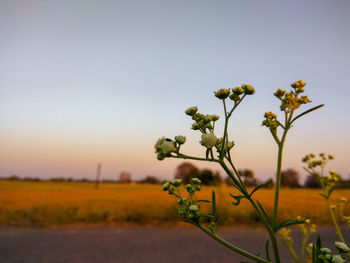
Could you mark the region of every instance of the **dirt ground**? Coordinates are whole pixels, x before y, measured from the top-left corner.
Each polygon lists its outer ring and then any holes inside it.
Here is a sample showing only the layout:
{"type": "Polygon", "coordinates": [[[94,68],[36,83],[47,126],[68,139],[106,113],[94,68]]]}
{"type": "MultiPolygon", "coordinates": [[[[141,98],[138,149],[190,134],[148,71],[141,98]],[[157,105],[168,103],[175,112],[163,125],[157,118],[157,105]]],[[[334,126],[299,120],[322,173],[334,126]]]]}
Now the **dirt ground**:
{"type": "MultiPolygon", "coordinates": [[[[238,262],[242,259],[225,247],[217,243],[198,229],[194,227],[175,226],[171,227],[107,226],[86,226],[80,227],[43,228],[39,229],[27,228],[0,227],[0,263],[90,263],[94,262],[103,263],[151,263],[164,262],[171,263],[204,262],[208,263],[221,262],[238,262]]],[[[235,228],[224,228],[219,232],[220,236],[236,245],[254,253],[263,252],[263,248],[267,235],[263,229],[255,229],[244,227],[235,228]]],[[[323,239],[324,244],[333,247],[331,240],[338,240],[333,228],[324,227],[318,229],[323,239]]],[[[287,251],[283,248],[281,252],[284,263],[289,261],[287,251]]],[[[350,229],[346,228],[343,232],[349,241],[350,235],[350,229]]],[[[297,229],[293,229],[296,240],[300,239],[297,229]]]]}

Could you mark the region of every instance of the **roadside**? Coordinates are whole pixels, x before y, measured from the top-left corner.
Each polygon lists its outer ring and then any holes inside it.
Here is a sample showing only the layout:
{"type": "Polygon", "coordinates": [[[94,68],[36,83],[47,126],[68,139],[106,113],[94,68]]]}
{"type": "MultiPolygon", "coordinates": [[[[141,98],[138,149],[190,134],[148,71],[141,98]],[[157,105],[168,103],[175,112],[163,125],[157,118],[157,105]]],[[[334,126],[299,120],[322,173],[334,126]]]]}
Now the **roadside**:
{"type": "MultiPolygon", "coordinates": [[[[139,227],[135,226],[125,227],[114,226],[110,227],[105,226],[87,227],[42,228],[37,229],[27,228],[0,227],[0,263],[39,263],[43,262],[58,263],[90,263],[94,262],[103,263],[137,263],[143,263],[172,262],[176,263],[217,262],[239,262],[240,258],[229,250],[214,241],[199,230],[193,227],[176,226],[170,227],[139,227]]],[[[221,236],[236,245],[254,253],[262,252],[265,240],[267,236],[264,230],[245,227],[237,228],[223,228],[220,233],[221,236]]],[[[318,229],[326,246],[333,247],[330,241],[337,239],[333,228],[323,227],[318,229]]],[[[284,246],[281,252],[284,259],[289,258],[284,246]]],[[[350,229],[348,228],[343,230],[346,237],[350,237],[350,229]]],[[[297,228],[293,237],[300,239],[297,228]]]]}

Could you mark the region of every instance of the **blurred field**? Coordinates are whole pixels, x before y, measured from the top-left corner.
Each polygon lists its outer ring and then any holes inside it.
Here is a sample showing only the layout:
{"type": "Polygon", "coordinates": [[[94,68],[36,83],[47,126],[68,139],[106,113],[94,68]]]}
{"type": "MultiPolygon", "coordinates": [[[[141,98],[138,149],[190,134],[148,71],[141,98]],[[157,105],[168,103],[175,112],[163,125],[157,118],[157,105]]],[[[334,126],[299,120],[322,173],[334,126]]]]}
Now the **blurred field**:
{"type": "MultiPolygon", "coordinates": [[[[15,181],[0,181],[0,225],[31,226],[44,226],[82,224],[104,224],[119,225],[123,224],[154,225],[176,224],[182,221],[177,216],[177,206],[175,198],[161,191],[161,185],[119,184],[100,184],[100,189],[94,189],[94,183],[62,182],[37,182],[15,181]]],[[[307,216],[315,223],[319,225],[329,224],[330,220],[325,202],[319,194],[320,189],[282,189],[280,201],[280,219],[285,219],[292,216],[307,216]]],[[[257,225],[258,217],[244,199],[238,207],[231,205],[232,199],[228,194],[234,192],[233,188],[224,186],[215,188],[217,195],[218,213],[225,216],[224,225],[257,225]]],[[[269,214],[271,214],[273,203],[273,189],[261,189],[254,196],[262,203],[269,214]]],[[[350,201],[350,190],[336,190],[333,194],[334,200],[344,196],[350,201]]],[[[208,199],[210,198],[212,187],[204,187],[198,197],[208,199]]],[[[350,204],[345,206],[345,214],[350,215],[350,204]]]]}

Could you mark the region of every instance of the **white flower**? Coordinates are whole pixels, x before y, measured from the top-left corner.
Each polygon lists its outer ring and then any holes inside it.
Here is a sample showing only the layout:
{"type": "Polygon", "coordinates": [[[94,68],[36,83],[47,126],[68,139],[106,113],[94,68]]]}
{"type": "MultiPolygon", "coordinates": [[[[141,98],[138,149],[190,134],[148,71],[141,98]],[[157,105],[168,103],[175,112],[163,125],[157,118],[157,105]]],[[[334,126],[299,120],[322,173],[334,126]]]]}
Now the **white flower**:
{"type": "Polygon", "coordinates": [[[189,208],[189,210],[194,212],[198,211],[198,207],[195,205],[191,205],[189,208]]]}
{"type": "Polygon", "coordinates": [[[335,246],[338,250],[338,251],[342,253],[346,253],[350,252],[350,248],[344,243],[340,242],[335,242],[335,246]]]}
{"type": "Polygon", "coordinates": [[[216,145],[218,139],[217,138],[213,133],[210,133],[206,134],[202,134],[200,143],[204,146],[208,148],[211,148],[216,145]]]}
{"type": "Polygon", "coordinates": [[[332,259],[332,263],[343,263],[346,261],[339,255],[333,255],[332,259]]]}
{"type": "Polygon", "coordinates": [[[160,146],[159,144],[159,148],[162,153],[167,154],[168,154],[177,150],[176,149],[174,142],[172,141],[165,140],[160,146]]]}

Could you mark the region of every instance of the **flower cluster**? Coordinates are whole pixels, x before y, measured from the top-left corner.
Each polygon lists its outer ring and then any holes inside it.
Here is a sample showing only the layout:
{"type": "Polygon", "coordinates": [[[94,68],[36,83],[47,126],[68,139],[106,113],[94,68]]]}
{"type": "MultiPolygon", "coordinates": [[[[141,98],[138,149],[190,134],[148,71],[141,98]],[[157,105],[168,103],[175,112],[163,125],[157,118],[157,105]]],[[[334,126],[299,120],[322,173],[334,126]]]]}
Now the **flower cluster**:
{"type": "Polygon", "coordinates": [[[199,210],[200,212],[200,206],[198,203],[204,200],[199,200],[195,201],[193,197],[196,191],[200,191],[201,187],[200,185],[201,181],[197,178],[192,178],[191,183],[186,185],[185,188],[189,195],[189,198],[182,198],[180,191],[180,186],[183,180],[179,179],[176,179],[172,181],[169,181],[163,184],[163,191],[168,191],[169,194],[178,197],[177,203],[181,206],[178,208],[178,215],[184,219],[191,222],[195,223],[199,222],[200,215],[199,210]]]}
{"type": "Polygon", "coordinates": [[[267,126],[274,135],[274,137],[277,136],[276,131],[280,125],[284,130],[288,129],[293,121],[291,118],[295,110],[299,108],[302,104],[306,104],[311,102],[307,96],[298,96],[304,92],[304,86],[307,84],[301,80],[294,82],[291,84],[292,90],[288,92],[286,90],[278,89],[274,94],[281,102],[280,109],[286,113],[286,122],[284,126],[277,120],[277,115],[272,112],[266,112],[264,116],[264,121],[263,119],[262,126],[267,126]]]}
{"type": "Polygon", "coordinates": [[[344,206],[344,205],[347,201],[347,199],[343,197],[339,199],[338,204],[339,214],[341,219],[345,224],[350,225],[350,216],[346,216],[343,214],[344,206]]]}
{"type": "Polygon", "coordinates": [[[253,95],[255,92],[255,90],[253,86],[248,84],[242,84],[241,86],[230,89],[219,89],[219,90],[214,92],[215,97],[220,98],[218,99],[224,100],[229,97],[232,100],[236,102],[237,102],[243,98],[241,96],[249,95],[253,95]]]}
{"type": "Polygon", "coordinates": [[[155,151],[157,154],[157,158],[158,160],[162,160],[166,157],[172,156],[171,155],[171,153],[178,153],[180,148],[180,145],[184,144],[186,141],[186,137],[181,135],[177,135],[179,136],[175,136],[175,140],[172,140],[168,138],[163,137],[157,140],[156,144],[155,145],[155,151]]]}
{"type": "MultiPolygon", "coordinates": [[[[292,232],[290,228],[282,228],[279,233],[281,237],[282,240],[286,246],[292,258],[294,258],[295,262],[304,262],[304,257],[305,257],[304,253],[306,249],[307,253],[307,262],[311,262],[312,252],[312,243],[308,243],[312,234],[316,233],[316,225],[311,223],[310,219],[306,219],[304,224],[299,224],[298,227],[300,229],[302,236],[302,242],[301,254],[299,255],[294,251],[293,246],[293,242],[294,242],[291,236],[290,237],[291,232],[292,232]]],[[[297,220],[301,220],[303,219],[299,216],[298,215],[297,220]]]]}
{"type": "Polygon", "coordinates": [[[349,247],[344,243],[340,242],[334,242],[335,246],[338,252],[338,254],[333,254],[331,250],[329,248],[325,247],[319,249],[318,254],[318,261],[316,262],[329,263],[344,263],[345,261],[341,255],[341,254],[345,253],[349,253],[350,251],[349,247]]]}
{"type": "Polygon", "coordinates": [[[299,108],[301,104],[306,104],[310,102],[311,102],[307,96],[300,96],[298,95],[304,92],[304,87],[306,84],[304,81],[300,80],[292,83],[291,86],[294,89],[289,92],[284,91],[286,90],[278,89],[274,94],[275,96],[281,100],[281,105],[280,107],[282,111],[291,112],[292,112],[298,108],[299,108]]]}
{"type": "Polygon", "coordinates": [[[271,130],[275,131],[279,125],[279,122],[277,120],[277,115],[275,113],[271,112],[266,112],[264,116],[265,118],[266,119],[262,122],[262,126],[266,126],[267,127],[271,130]]]}
{"type": "Polygon", "coordinates": [[[215,122],[219,119],[219,115],[205,115],[198,112],[198,108],[194,106],[189,108],[184,112],[188,115],[191,116],[194,121],[195,121],[192,125],[192,129],[195,130],[199,130],[203,133],[206,133],[208,129],[209,132],[213,132],[215,126],[215,122]]]}
{"type": "Polygon", "coordinates": [[[314,154],[313,153],[306,155],[301,161],[307,164],[307,168],[304,169],[309,172],[310,175],[315,176],[317,177],[321,184],[322,188],[323,188],[325,197],[328,198],[333,190],[334,190],[336,183],[337,182],[341,180],[341,178],[335,171],[331,170],[329,171],[329,175],[323,176],[325,175],[321,174],[323,171],[325,166],[328,162],[329,161],[334,159],[334,156],[330,154],[326,155],[325,153],[319,153],[319,158],[314,154]],[[319,167],[321,171],[316,171],[317,167],[319,167]]]}

